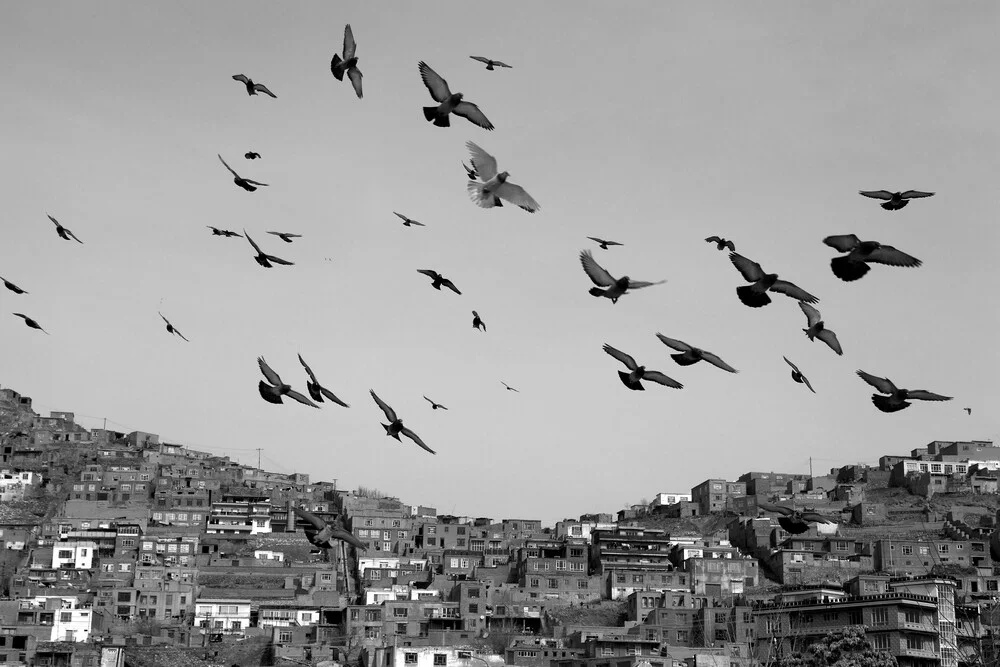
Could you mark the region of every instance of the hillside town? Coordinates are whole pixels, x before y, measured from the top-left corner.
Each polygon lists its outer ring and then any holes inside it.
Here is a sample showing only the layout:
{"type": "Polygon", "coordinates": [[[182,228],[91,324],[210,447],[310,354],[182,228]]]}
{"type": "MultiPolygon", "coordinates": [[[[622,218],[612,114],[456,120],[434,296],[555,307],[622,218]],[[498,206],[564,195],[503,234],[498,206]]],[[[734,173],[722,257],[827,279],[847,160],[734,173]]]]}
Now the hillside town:
{"type": "Polygon", "coordinates": [[[274,473],[164,441],[157,434],[83,428],[71,412],[34,413],[31,398],[0,387],[0,664],[84,667],[167,665],[356,665],[364,667],[736,667],[783,665],[832,632],[856,631],[871,650],[888,653],[900,667],[996,665],[1000,561],[999,519],[1000,449],[992,441],[916,442],[911,452],[882,452],[876,465],[846,464],[816,475],[751,470],[734,479],[693,479],[690,490],[649,490],[650,499],[612,513],[586,514],[543,526],[539,519],[450,516],[369,488],[345,489],[307,475],[274,473]],[[334,548],[316,548],[296,507],[344,527],[366,550],[339,539],[334,548]],[[798,515],[803,528],[789,529],[789,515],[798,515]]]}

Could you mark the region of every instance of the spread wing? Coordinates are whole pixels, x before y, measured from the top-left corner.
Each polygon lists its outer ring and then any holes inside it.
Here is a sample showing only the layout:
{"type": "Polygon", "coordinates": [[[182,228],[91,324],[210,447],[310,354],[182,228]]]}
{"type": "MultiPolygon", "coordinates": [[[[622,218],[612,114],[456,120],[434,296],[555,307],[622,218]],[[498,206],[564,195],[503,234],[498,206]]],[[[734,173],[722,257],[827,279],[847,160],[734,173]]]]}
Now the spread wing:
{"type": "Polygon", "coordinates": [[[356,49],[356,44],[350,24],[346,24],[344,33],[343,52],[342,56],[344,61],[350,60],[355,55],[356,49]]]}
{"type": "Polygon", "coordinates": [[[486,58],[479,56],[470,56],[471,59],[481,62],[488,65],[491,61],[487,58],[486,58]]]}
{"type": "Polygon", "coordinates": [[[300,507],[295,506],[293,509],[296,515],[308,522],[315,532],[322,531],[327,525],[327,523],[315,515],[300,507]]]}
{"type": "Polygon", "coordinates": [[[919,267],[922,263],[920,260],[891,246],[882,245],[867,256],[866,261],[887,265],[906,267],[919,267]]]}
{"type": "Polygon", "coordinates": [[[746,281],[753,283],[764,277],[765,273],[759,264],[735,252],[730,252],[729,257],[732,263],[741,274],[746,281]]]}
{"type": "Polygon", "coordinates": [[[770,291],[784,294],[797,300],[809,303],[816,303],[819,299],[789,281],[778,280],[771,286],[770,291]]]}
{"type": "Polygon", "coordinates": [[[279,386],[283,384],[278,374],[271,369],[262,356],[258,358],[258,364],[263,374],[270,384],[275,386],[279,386]]]}
{"type": "Polygon", "coordinates": [[[932,196],[935,194],[932,192],[926,192],[914,190],[909,190],[904,192],[900,195],[902,199],[924,198],[932,196]]]}
{"type": "Polygon", "coordinates": [[[633,290],[655,285],[662,284],[667,282],[666,280],[654,281],[637,281],[629,280],[628,287],[629,290],[633,290]]]}
{"type": "Polygon", "coordinates": [[[417,270],[417,272],[428,276],[434,280],[437,280],[441,278],[440,274],[433,270],[427,270],[421,269],[423,270],[417,270]]]}
{"type": "Polygon", "coordinates": [[[441,286],[447,287],[453,291],[457,294],[461,295],[461,293],[451,280],[447,279],[443,279],[441,282],[441,286]]]}
{"type": "Polygon", "coordinates": [[[221,156],[221,154],[218,154],[218,156],[223,165],[237,178],[241,178],[240,177],[225,161],[221,156]]]}
{"type": "Polygon", "coordinates": [[[896,386],[888,379],[875,376],[858,369],[856,373],[860,377],[867,383],[877,389],[880,393],[891,394],[897,391],[896,386]]]}
{"type": "Polygon", "coordinates": [[[451,92],[446,81],[424,62],[420,60],[418,67],[421,77],[431,96],[434,100],[440,103],[444,102],[451,96],[451,92]]]}
{"type": "Polygon", "coordinates": [[[464,117],[483,129],[489,130],[493,130],[494,126],[487,118],[483,112],[473,103],[462,100],[454,107],[453,111],[456,115],[464,117]]]}
{"type": "Polygon", "coordinates": [[[943,401],[952,400],[952,398],[934,393],[924,390],[911,390],[907,392],[907,399],[912,399],[932,401],[943,401]]]}
{"type": "Polygon", "coordinates": [[[363,99],[362,82],[363,75],[357,67],[350,67],[347,72],[348,77],[351,82],[356,94],[359,99],[363,99]]]}
{"type": "Polygon", "coordinates": [[[243,179],[245,182],[251,184],[259,186],[268,186],[268,184],[249,179],[243,179]]]}
{"type": "Polygon", "coordinates": [[[834,351],[839,355],[843,355],[842,348],[834,332],[825,328],[817,334],[816,337],[825,343],[834,351]]]}
{"type": "Polygon", "coordinates": [[[47,217],[57,226],[57,228],[61,227],[61,224],[52,216],[48,214],[47,213],[47,217]]]}
{"type": "Polygon", "coordinates": [[[795,512],[792,510],[784,506],[776,505],[764,502],[758,502],[758,508],[765,511],[774,512],[786,516],[790,516],[795,512]]]}
{"type": "Polygon", "coordinates": [[[785,357],[783,355],[783,358],[790,367],[796,372],[801,373],[801,372],[796,365],[785,357]]]}
{"type": "Polygon", "coordinates": [[[615,284],[615,278],[597,263],[589,250],[582,250],[580,256],[580,260],[584,270],[590,279],[599,287],[609,287],[615,284]]]}
{"type": "Polygon", "coordinates": [[[419,446],[426,451],[432,454],[436,454],[436,452],[430,448],[411,430],[409,428],[403,427],[400,432],[403,435],[409,438],[419,446]]]}
{"type": "Polygon", "coordinates": [[[683,388],[683,385],[679,382],[658,371],[646,371],[642,376],[642,380],[648,380],[669,387],[679,389],[683,388]]]}
{"type": "Polygon", "coordinates": [[[894,194],[884,190],[878,190],[876,191],[859,191],[859,194],[871,198],[883,200],[891,200],[894,194]]]}
{"type": "Polygon", "coordinates": [[[266,259],[274,263],[282,265],[294,265],[294,263],[280,258],[272,255],[265,254],[266,259]]]}
{"type": "Polygon", "coordinates": [[[339,398],[330,391],[324,387],[320,386],[319,389],[322,395],[331,401],[346,408],[351,406],[339,398]]]}
{"type": "Polygon", "coordinates": [[[358,538],[348,531],[340,529],[333,529],[330,533],[331,539],[336,539],[350,544],[362,551],[367,551],[367,543],[361,542],[358,538]]]}
{"type": "Polygon", "coordinates": [[[702,350],[702,359],[707,362],[723,370],[733,373],[738,373],[739,371],[723,361],[723,360],[713,353],[702,350]]]}
{"type": "Polygon", "coordinates": [[[64,227],[64,231],[71,237],[79,243],[83,243],[72,231],[64,227]]]}
{"type": "Polygon", "coordinates": [[[373,390],[370,390],[371,395],[380,409],[382,410],[386,417],[391,422],[395,422],[397,418],[396,414],[392,408],[378,397],[373,390]]]}
{"type": "Polygon", "coordinates": [[[245,230],[244,227],[244,235],[245,237],[259,255],[263,255],[264,254],[259,247],[253,240],[245,230]]]}
{"type": "Polygon", "coordinates": [[[717,236],[712,236],[705,239],[706,242],[714,242],[718,243],[722,242],[722,241],[721,237],[717,236]]]}
{"type": "Polygon", "coordinates": [[[471,155],[471,161],[473,168],[484,182],[488,181],[496,176],[498,172],[496,159],[475,143],[471,141],[467,141],[466,146],[471,155]]]}
{"type": "Polygon", "coordinates": [[[801,516],[802,520],[809,522],[828,523],[834,523],[823,515],[815,512],[802,512],[800,516],[801,516]]]}
{"type": "Polygon", "coordinates": [[[586,237],[590,240],[594,241],[599,244],[605,244],[608,242],[603,239],[596,237],[586,237]]]}
{"type": "Polygon", "coordinates": [[[174,328],[174,333],[175,333],[181,338],[187,342],[191,342],[175,327],[174,328]]]}
{"type": "Polygon", "coordinates": [[[319,384],[317,378],[313,372],[299,353],[298,358],[301,364],[314,384],[319,384]]]}
{"type": "Polygon", "coordinates": [[[694,349],[688,344],[678,340],[669,338],[660,333],[655,334],[659,340],[669,347],[682,352],[686,352],[694,349]]]}
{"type": "Polygon", "coordinates": [[[319,409],[319,406],[312,402],[309,398],[298,392],[293,390],[289,390],[286,395],[291,398],[305,405],[319,409]]]}
{"type": "Polygon", "coordinates": [[[605,344],[602,349],[608,354],[623,363],[628,368],[633,371],[637,369],[638,365],[631,356],[614,348],[608,344],[605,344]]]}
{"type": "Polygon", "coordinates": [[[496,189],[495,194],[499,197],[527,211],[532,213],[540,210],[540,206],[522,187],[506,181],[496,189]]]}
{"type": "Polygon", "coordinates": [[[799,304],[801,309],[807,318],[807,326],[812,327],[822,319],[819,311],[804,301],[800,301],[799,304]]]}
{"type": "Polygon", "coordinates": [[[168,326],[172,326],[167,318],[166,318],[162,315],[163,314],[158,312],[158,313],[163,320],[168,326]]]}
{"type": "Polygon", "coordinates": [[[496,66],[508,68],[512,68],[512,66],[500,61],[493,61],[493,64],[496,66]]]}
{"type": "Polygon", "coordinates": [[[245,86],[249,81],[249,79],[243,74],[238,74],[240,75],[236,75],[232,76],[233,79],[242,82],[245,86]]]}
{"type": "Polygon", "coordinates": [[[861,243],[860,239],[855,234],[848,234],[846,235],[835,235],[824,238],[823,243],[841,252],[849,252],[861,243]]]}
{"type": "Polygon", "coordinates": [[[816,393],[811,384],[806,376],[800,373],[800,374],[803,384],[809,388],[811,392],[815,394],[816,393]]]}
{"type": "Polygon", "coordinates": [[[265,85],[258,83],[254,85],[254,89],[258,92],[261,92],[270,96],[274,98],[278,97],[270,91],[265,85]]]}

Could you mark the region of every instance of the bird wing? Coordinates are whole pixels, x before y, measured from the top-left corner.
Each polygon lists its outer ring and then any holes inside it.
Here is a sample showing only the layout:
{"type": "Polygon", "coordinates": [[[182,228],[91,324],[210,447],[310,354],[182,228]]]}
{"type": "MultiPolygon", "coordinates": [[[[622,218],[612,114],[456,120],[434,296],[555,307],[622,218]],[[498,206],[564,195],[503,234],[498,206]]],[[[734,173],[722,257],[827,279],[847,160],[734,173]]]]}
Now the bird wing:
{"type": "Polygon", "coordinates": [[[491,61],[487,58],[486,58],[479,56],[470,56],[471,59],[481,62],[488,65],[491,61]]]}
{"type": "Polygon", "coordinates": [[[187,342],[191,342],[175,327],[174,328],[174,333],[175,333],[181,338],[187,342]]]}
{"type": "Polygon", "coordinates": [[[932,196],[935,194],[932,192],[926,192],[914,190],[907,190],[909,191],[902,192],[900,196],[903,199],[923,198],[932,196]]]}
{"type": "Polygon", "coordinates": [[[447,287],[453,291],[457,294],[461,295],[461,293],[451,280],[447,279],[443,279],[441,282],[441,286],[447,287]]]}
{"type": "Polygon", "coordinates": [[[878,190],[876,191],[859,191],[859,194],[871,198],[883,200],[891,200],[894,194],[884,190],[878,190]]]}
{"type": "Polygon", "coordinates": [[[718,236],[712,236],[705,239],[706,242],[722,242],[722,238],[718,236]]]}
{"type": "Polygon", "coordinates": [[[731,240],[727,240],[724,245],[724,247],[728,247],[731,251],[735,251],[735,245],[731,240]]]}
{"type": "Polygon", "coordinates": [[[816,337],[825,343],[834,351],[839,355],[843,354],[842,348],[834,332],[825,328],[817,334],[816,337]]]}
{"type": "Polygon", "coordinates": [[[607,344],[605,344],[602,349],[608,354],[623,363],[628,369],[635,371],[639,366],[631,356],[607,344]]]}
{"type": "Polygon", "coordinates": [[[423,397],[433,406],[437,404],[431,399],[430,399],[424,395],[423,397]]]}
{"type": "Polygon", "coordinates": [[[264,254],[258,246],[244,229],[244,233],[245,237],[260,256],[264,254]]]}
{"type": "Polygon", "coordinates": [[[466,146],[471,155],[471,162],[475,171],[484,182],[488,181],[496,176],[498,172],[496,159],[475,143],[471,141],[467,141],[466,146]]]}
{"type": "Polygon", "coordinates": [[[707,351],[702,350],[702,359],[707,362],[723,370],[733,373],[738,373],[739,371],[725,362],[715,354],[707,351]]]}
{"type": "Polygon", "coordinates": [[[824,515],[814,512],[802,512],[800,515],[803,520],[809,522],[830,523],[834,523],[824,515]]]}
{"type": "Polygon", "coordinates": [[[682,352],[686,352],[694,349],[688,344],[678,340],[669,338],[660,333],[655,334],[659,340],[666,345],[671,348],[682,352]]]}
{"type": "Polygon", "coordinates": [[[350,60],[355,55],[356,49],[356,44],[350,24],[346,24],[344,32],[343,51],[342,57],[344,61],[350,60]]]}
{"type": "Polygon", "coordinates": [[[645,371],[642,377],[642,380],[648,380],[669,387],[679,389],[683,388],[683,385],[679,382],[658,371],[645,371]]]}
{"type": "Polygon", "coordinates": [[[305,405],[313,407],[319,409],[319,406],[312,402],[309,398],[298,392],[293,390],[289,390],[286,395],[291,398],[305,405]]]}
{"type": "Polygon", "coordinates": [[[64,228],[64,231],[71,237],[79,243],[83,243],[71,230],[64,228]]]}
{"type": "Polygon", "coordinates": [[[316,384],[319,384],[317,378],[313,372],[304,360],[300,354],[298,354],[298,359],[310,378],[311,381],[316,384]]]}
{"type": "Polygon", "coordinates": [[[308,522],[311,526],[315,527],[316,531],[322,531],[327,525],[327,523],[315,515],[302,508],[295,506],[293,510],[297,516],[308,522]]]}
{"type": "Polygon", "coordinates": [[[507,68],[511,68],[513,67],[509,65],[500,61],[493,61],[493,65],[507,68]]]}
{"type": "Polygon", "coordinates": [[[272,385],[279,386],[283,384],[278,374],[271,369],[262,356],[258,358],[258,364],[264,376],[272,385]]]}
{"type": "Polygon", "coordinates": [[[167,318],[164,318],[166,317],[161,314],[163,313],[158,312],[158,313],[163,321],[168,325],[172,326],[167,318]]]}
{"type": "Polygon", "coordinates": [[[249,183],[254,185],[263,186],[268,186],[268,184],[249,179],[242,179],[247,183],[249,183]]]}
{"type": "Polygon", "coordinates": [[[799,306],[807,318],[807,326],[811,328],[822,319],[819,311],[804,301],[799,301],[799,306]]]}
{"type": "Polygon", "coordinates": [[[590,240],[594,241],[599,244],[604,244],[608,242],[606,240],[596,237],[585,237],[590,240]]]}
{"type": "Polygon", "coordinates": [[[922,264],[921,260],[899,250],[892,246],[882,245],[867,256],[864,261],[874,262],[885,265],[907,267],[918,267],[922,264]]]}
{"type": "Polygon", "coordinates": [[[812,386],[807,377],[800,372],[800,376],[802,380],[803,384],[804,384],[809,388],[811,392],[815,394],[816,393],[812,386]]]}
{"type": "Polygon", "coordinates": [[[629,280],[628,289],[631,290],[643,288],[655,285],[662,284],[667,282],[666,280],[654,281],[637,281],[629,280]]]}
{"type": "Polygon", "coordinates": [[[432,454],[436,454],[436,452],[427,446],[420,437],[407,427],[403,427],[400,431],[400,434],[409,438],[423,449],[432,454]]]}
{"type": "Polygon", "coordinates": [[[47,213],[47,217],[58,227],[56,228],[61,227],[61,224],[52,216],[48,214],[47,213]]]}
{"type": "Polygon", "coordinates": [[[274,98],[278,97],[270,91],[264,84],[258,83],[254,85],[254,89],[258,92],[264,93],[274,98]]]}
{"type": "Polygon", "coordinates": [[[424,62],[420,60],[418,67],[421,77],[431,96],[434,100],[440,103],[444,102],[451,96],[451,92],[446,81],[424,62]]]}
{"type": "Polygon", "coordinates": [[[265,254],[266,259],[272,262],[277,264],[289,266],[290,265],[294,265],[294,263],[269,254],[265,254]]]}
{"type": "Polygon", "coordinates": [[[233,75],[232,77],[233,79],[241,82],[245,85],[248,83],[249,79],[244,74],[240,74],[238,75],[233,75]]]}
{"type": "Polygon", "coordinates": [[[396,414],[392,408],[378,397],[373,390],[370,390],[371,395],[388,420],[391,422],[395,422],[397,418],[396,414]]]}
{"type": "Polygon", "coordinates": [[[757,507],[765,511],[774,512],[786,516],[790,516],[795,512],[788,507],[762,502],[758,502],[757,507]]]}
{"type": "Polygon", "coordinates": [[[493,130],[494,126],[476,104],[462,100],[454,107],[453,111],[456,115],[464,117],[483,129],[489,130],[493,130]]]}
{"type": "Polygon", "coordinates": [[[351,407],[347,403],[342,400],[335,395],[329,390],[324,387],[320,386],[319,390],[322,395],[331,401],[346,408],[351,407]]]}
{"type": "Polygon", "coordinates": [[[221,156],[221,154],[218,154],[218,156],[223,165],[237,178],[241,178],[240,177],[225,161],[221,156]]]}
{"type": "Polygon", "coordinates": [[[934,393],[924,390],[909,390],[907,393],[907,399],[912,399],[934,401],[943,401],[952,400],[952,398],[934,393]]]}
{"type": "Polygon", "coordinates": [[[778,280],[771,286],[770,291],[781,293],[803,302],[812,303],[816,303],[819,299],[789,281],[778,280]]]}
{"type": "Polygon", "coordinates": [[[496,189],[495,195],[527,211],[532,213],[540,210],[540,205],[520,186],[506,181],[496,189]]]}
{"type": "Polygon", "coordinates": [[[350,67],[347,72],[348,77],[351,82],[356,94],[359,99],[363,99],[362,82],[363,75],[357,67],[350,67]]]}
{"type": "Polygon", "coordinates": [[[861,243],[860,239],[855,234],[849,234],[845,235],[835,235],[829,236],[823,239],[823,243],[841,252],[849,252],[861,243]]]}
{"type": "Polygon", "coordinates": [[[396,215],[404,221],[404,222],[409,221],[409,218],[406,216],[397,212],[392,212],[396,215]]]}
{"type": "Polygon", "coordinates": [[[367,551],[368,545],[348,531],[340,529],[335,529],[331,531],[331,538],[339,540],[350,544],[362,551],[367,551]]]}
{"type": "Polygon", "coordinates": [[[735,252],[728,254],[731,261],[747,282],[754,283],[764,277],[765,273],[761,266],[757,263],[735,252]]]}
{"type": "Polygon", "coordinates": [[[417,272],[425,275],[430,277],[434,280],[437,280],[442,277],[436,271],[432,270],[420,269],[422,270],[417,270],[417,272]]]}
{"type": "Polygon", "coordinates": [[[881,393],[887,394],[891,394],[897,391],[896,387],[888,378],[881,378],[865,372],[859,369],[856,372],[858,376],[881,393]]]}
{"type": "Polygon", "coordinates": [[[615,278],[597,263],[589,250],[582,250],[580,256],[580,260],[585,272],[595,284],[600,287],[609,287],[615,284],[615,278]]]}
{"type": "Polygon", "coordinates": [[[785,357],[783,355],[783,358],[790,367],[795,371],[801,373],[796,365],[785,357]]]}

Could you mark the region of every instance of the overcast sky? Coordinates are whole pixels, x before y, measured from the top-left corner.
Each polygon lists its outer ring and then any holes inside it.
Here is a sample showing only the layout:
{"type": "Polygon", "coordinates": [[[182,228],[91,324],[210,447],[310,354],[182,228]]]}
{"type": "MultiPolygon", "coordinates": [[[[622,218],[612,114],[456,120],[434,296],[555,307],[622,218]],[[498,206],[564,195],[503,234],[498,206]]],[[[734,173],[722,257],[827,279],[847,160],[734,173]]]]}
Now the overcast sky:
{"type": "Polygon", "coordinates": [[[658,492],[685,492],[708,477],[734,478],[749,470],[817,471],[946,440],[998,438],[998,222],[998,8],[995,3],[867,2],[819,3],[513,2],[129,3],[11,3],[0,22],[0,60],[6,64],[0,124],[3,203],[0,275],[30,292],[24,296],[0,289],[0,383],[33,398],[37,411],[74,410],[83,425],[156,432],[165,440],[255,463],[261,447],[263,468],[372,487],[444,513],[553,520],[586,512],[614,511],[658,492]],[[747,309],[734,293],[744,283],[725,255],[702,239],[715,233],[734,240],[738,251],[819,297],[818,308],[843,345],[844,357],[802,335],[805,319],[794,300],[778,294],[766,308],[747,309]],[[466,140],[478,142],[541,204],[541,212],[475,207],[465,191],[466,140]],[[860,282],[845,283],[833,276],[824,236],[849,233],[890,244],[923,260],[922,268],[874,267],[860,282]],[[257,393],[259,354],[290,384],[305,391],[297,352],[350,408],[266,404],[257,393]],[[494,122],[492,133],[454,116],[450,128],[433,127],[420,111],[433,103],[417,72],[423,59],[494,122]],[[956,398],[948,403],[919,402],[894,415],[876,411],[857,369],[956,398]],[[592,297],[577,255],[586,247],[613,275],[668,282],[610,301],[592,297]],[[624,388],[605,342],[684,383],[682,391],[648,383],[645,393],[624,388]],[[347,22],[353,26],[365,99],[329,73],[347,22]],[[678,367],[656,332],[711,350],[742,372],[735,376],[706,364],[678,367]],[[438,455],[386,438],[368,389],[374,389],[438,455]],[[860,189],[936,191],[894,213],[857,194],[860,189]],[[264,249],[296,264],[264,270],[246,240],[213,237],[206,225],[249,232],[264,249]],[[271,184],[251,194],[235,187],[217,152],[243,176],[271,184]],[[438,269],[464,292],[434,291],[422,268],[438,269]],[[242,72],[278,95],[251,97],[231,76],[242,72]],[[783,354],[799,364],[818,393],[792,382],[783,354]],[[58,239],[47,212],[72,230],[85,245],[58,239]],[[502,60],[514,68],[487,72],[470,54],[502,60]],[[156,311],[161,310],[191,342],[168,335],[156,311]],[[52,336],[28,329],[12,312],[33,316],[52,336]],[[598,250],[587,235],[617,240],[624,246],[598,250]],[[268,230],[301,233],[292,245],[266,234],[268,230]],[[471,328],[473,308],[486,320],[486,334],[471,328]],[[428,226],[404,228],[393,210],[428,226]],[[432,411],[423,394],[450,408],[432,411]]]}

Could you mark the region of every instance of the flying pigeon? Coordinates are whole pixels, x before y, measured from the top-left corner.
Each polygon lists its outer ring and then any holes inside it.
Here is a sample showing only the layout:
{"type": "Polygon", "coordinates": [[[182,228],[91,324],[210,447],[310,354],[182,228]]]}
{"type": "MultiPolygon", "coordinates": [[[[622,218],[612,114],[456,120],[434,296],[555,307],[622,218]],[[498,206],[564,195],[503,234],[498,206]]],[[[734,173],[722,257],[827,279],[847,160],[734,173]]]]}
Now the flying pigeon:
{"type": "Polygon", "coordinates": [[[245,153],[244,157],[249,160],[259,159],[261,156],[259,153],[250,151],[252,152],[249,152],[245,153]]]}
{"type": "Polygon", "coordinates": [[[519,393],[519,390],[506,384],[505,382],[501,381],[501,384],[509,391],[513,391],[519,393]]]}
{"type": "Polygon", "coordinates": [[[266,363],[263,357],[258,357],[257,361],[260,368],[268,382],[260,381],[258,386],[260,395],[265,401],[275,404],[283,404],[282,396],[287,396],[305,405],[313,407],[318,409],[320,407],[298,392],[293,390],[290,385],[284,384],[279,377],[266,363]]]}
{"type": "Polygon", "coordinates": [[[395,211],[394,214],[403,220],[403,226],[410,226],[414,225],[419,226],[426,226],[425,224],[409,218],[406,216],[395,211]]]}
{"type": "Polygon", "coordinates": [[[472,201],[482,208],[490,208],[501,205],[499,200],[505,200],[531,213],[540,210],[540,205],[521,187],[508,181],[509,172],[505,171],[498,173],[496,159],[472,141],[467,141],[466,145],[471,154],[471,161],[474,169],[483,183],[471,179],[466,186],[472,201]]]}
{"type": "Polygon", "coordinates": [[[242,82],[246,87],[248,94],[252,96],[256,95],[259,91],[274,98],[278,97],[270,91],[264,84],[255,83],[249,78],[243,74],[239,74],[232,77],[235,80],[242,82]]]}
{"type": "Polygon", "coordinates": [[[829,236],[825,238],[822,242],[838,251],[849,253],[845,256],[833,258],[831,262],[832,271],[839,278],[845,281],[852,281],[857,280],[864,276],[870,269],[867,263],[872,262],[891,266],[914,267],[921,267],[922,261],[898,250],[892,246],[884,245],[876,241],[862,241],[854,234],[829,236]]]}
{"type": "Polygon", "coordinates": [[[249,192],[253,192],[257,190],[257,186],[267,186],[268,184],[240,177],[225,161],[220,155],[217,155],[227,169],[234,175],[234,183],[238,186],[249,192]]]}
{"type": "Polygon", "coordinates": [[[216,235],[226,237],[242,237],[242,235],[238,233],[228,230],[223,230],[212,226],[208,226],[212,231],[213,235],[216,235]]]}
{"type": "Polygon", "coordinates": [[[878,409],[884,412],[894,412],[902,410],[910,406],[909,400],[947,401],[953,398],[922,390],[910,390],[897,388],[891,380],[872,375],[859,369],[856,374],[882,394],[889,394],[885,396],[877,394],[872,394],[872,402],[878,409]]]}
{"type": "Polygon", "coordinates": [[[292,238],[299,238],[303,235],[292,233],[286,233],[273,231],[269,231],[266,233],[277,236],[287,243],[293,243],[292,238]]]}
{"type": "Polygon", "coordinates": [[[1,277],[0,276],[0,281],[2,281],[5,287],[16,294],[27,294],[27,292],[15,284],[1,277]]]}
{"type": "Polygon", "coordinates": [[[332,522],[325,521],[301,507],[293,507],[295,514],[310,524],[304,530],[307,540],[312,544],[323,549],[334,548],[337,540],[348,543],[360,550],[367,551],[367,544],[360,541],[356,536],[344,529],[339,519],[332,522]]]}
{"type": "Polygon", "coordinates": [[[462,294],[460,292],[451,280],[445,278],[435,271],[426,269],[421,269],[416,272],[432,277],[433,282],[431,286],[440,291],[442,286],[448,287],[457,294],[462,294]]]}
{"type": "Polygon", "coordinates": [[[735,252],[735,244],[730,240],[716,236],[712,236],[705,239],[706,242],[715,243],[717,247],[717,250],[721,251],[727,248],[731,251],[735,252]]]}
{"type": "Polygon", "coordinates": [[[294,263],[263,252],[247,233],[244,228],[244,234],[246,238],[258,254],[255,258],[255,261],[261,266],[265,268],[272,268],[272,263],[284,265],[293,265],[294,263]]]}
{"type": "Polygon", "coordinates": [[[486,331],[486,326],[484,322],[480,317],[477,312],[478,311],[473,310],[472,313],[474,317],[473,318],[472,326],[475,328],[484,332],[486,331]]]}
{"type": "Polygon", "coordinates": [[[356,44],[350,24],[346,24],[344,33],[343,50],[343,58],[337,54],[333,55],[330,66],[332,74],[338,81],[342,81],[345,72],[352,84],[358,98],[362,99],[362,74],[357,67],[358,59],[356,55],[356,44]]]}
{"type": "Polygon", "coordinates": [[[901,209],[909,203],[908,199],[923,198],[933,196],[934,192],[925,192],[914,190],[893,193],[885,190],[879,190],[875,191],[859,191],[859,194],[867,197],[886,201],[880,205],[883,209],[892,211],[901,209]]]}
{"type": "Polygon", "coordinates": [[[795,382],[804,384],[814,393],[816,393],[812,387],[807,377],[803,375],[796,365],[785,357],[782,357],[792,369],[791,377],[795,382]]]}
{"type": "Polygon", "coordinates": [[[442,409],[447,410],[448,408],[442,404],[437,403],[430,399],[424,395],[425,400],[431,403],[432,410],[442,409]]]}
{"type": "Polygon", "coordinates": [[[61,238],[65,240],[70,240],[71,238],[79,243],[83,243],[73,232],[63,226],[53,217],[47,214],[47,216],[56,226],[56,231],[58,235],[61,238]]]}
{"type": "Polygon", "coordinates": [[[595,237],[586,237],[589,239],[599,244],[600,248],[605,250],[609,249],[609,246],[621,246],[624,244],[614,241],[610,241],[595,237]]]}
{"type": "Polygon", "coordinates": [[[436,107],[423,107],[423,112],[426,119],[439,127],[450,127],[449,114],[454,113],[487,130],[493,130],[494,126],[474,103],[463,101],[463,93],[451,93],[446,81],[424,62],[420,60],[418,67],[421,77],[431,96],[440,105],[436,107]]]}
{"type": "Polygon", "coordinates": [[[616,303],[619,298],[630,290],[637,289],[664,283],[666,280],[654,282],[642,281],[633,281],[627,276],[616,279],[596,262],[589,250],[582,250],[580,256],[580,260],[584,270],[597,287],[591,288],[588,293],[596,297],[605,297],[611,299],[612,303],[616,303]]]}
{"type": "MultiPolygon", "coordinates": [[[[467,175],[468,179],[472,180],[476,180],[478,177],[478,173],[475,169],[468,166],[463,161],[462,164],[464,168],[467,175]]],[[[502,203],[497,203],[496,206],[502,206],[502,203]]]]}
{"type": "Polygon", "coordinates": [[[819,311],[815,308],[804,302],[799,302],[800,307],[807,318],[807,328],[802,330],[811,341],[817,338],[828,345],[831,349],[839,355],[843,354],[841,346],[834,332],[826,328],[819,311]]]}
{"type": "Polygon", "coordinates": [[[399,419],[393,409],[376,395],[373,390],[369,390],[372,396],[378,406],[383,412],[390,423],[382,425],[386,432],[386,435],[394,438],[400,441],[400,434],[409,438],[423,449],[432,454],[436,454],[436,452],[428,447],[414,432],[404,426],[401,419],[399,419]]]}
{"type": "Polygon", "coordinates": [[[307,381],[307,389],[313,400],[322,403],[324,399],[324,396],[333,402],[346,408],[350,406],[340,399],[327,389],[319,384],[315,375],[299,353],[298,358],[309,377],[309,381],[307,381]]]}
{"type": "Polygon", "coordinates": [[[681,389],[684,385],[658,371],[649,371],[643,366],[638,366],[633,357],[606,344],[602,347],[606,353],[623,363],[631,372],[618,371],[618,375],[625,386],[632,390],[645,390],[640,380],[646,380],[658,383],[672,388],[681,389]]]}
{"type": "Polygon", "coordinates": [[[486,70],[493,71],[495,66],[505,68],[511,68],[511,66],[500,61],[492,60],[484,57],[478,56],[470,56],[471,59],[481,62],[486,64],[486,70]]]}
{"type": "Polygon", "coordinates": [[[161,317],[166,324],[166,329],[169,333],[174,334],[178,336],[184,340],[190,342],[186,337],[169,322],[166,317],[159,313],[161,317]]]}
{"type": "Polygon", "coordinates": [[[971,415],[971,408],[965,407],[967,408],[962,408],[968,413],[966,414],[971,415]]]}
{"type": "Polygon", "coordinates": [[[726,363],[716,355],[710,352],[692,346],[684,342],[674,339],[669,338],[660,333],[655,334],[659,340],[669,347],[680,351],[679,353],[670,355],[677,364],[684,366],[691,365],[703,360],[723,370],[733,373],[738,373],[738,370],[726,363]]]}
{"type": "Polygon", "coordinates": [[[809,523],[824,523],[828,524],[833,522],[819,513],[807,511],[803,512],[795,509],[763,502],[758,502],[757,506],[762,510],[777,513],[783,515],[778,518],[779,525],[787,532],[796,535],[806,532],[809,528],[809,523]]]}
{"type": "Polygon", "coordinates": [[[41,331],[44,333],[49,334],[49,332],[45,331],[35,320],[23,314],[19,313],[13,313],[14,315],[23,319],[26,325],[30,328],[36,329],[41,331]]]}
{"type": "Polygon", "coordinates": [[[746,281],[753,284],[736,288],[737,294],[741,302],[750,307],[757,308],[767,305],[772,301],[766,292],[770,291],[784,294],[792,298],[810,303],[817,303],[819,299],[790,282],[778,279],[778,274],[766,274],[759,264],[732,251],[729,255],[731,261],[746,281]]]}

